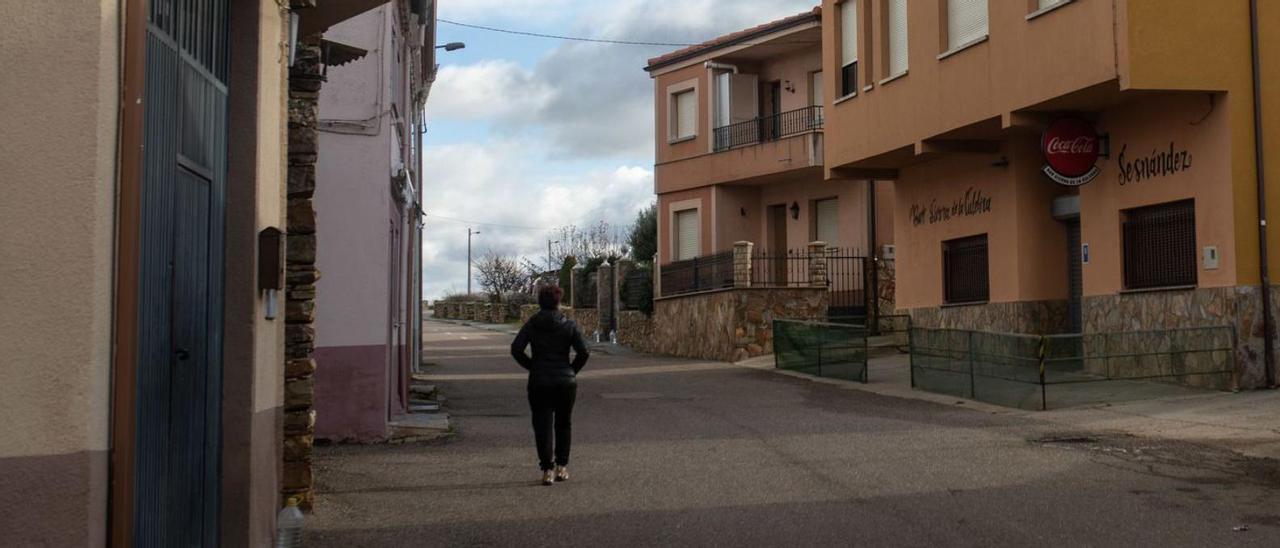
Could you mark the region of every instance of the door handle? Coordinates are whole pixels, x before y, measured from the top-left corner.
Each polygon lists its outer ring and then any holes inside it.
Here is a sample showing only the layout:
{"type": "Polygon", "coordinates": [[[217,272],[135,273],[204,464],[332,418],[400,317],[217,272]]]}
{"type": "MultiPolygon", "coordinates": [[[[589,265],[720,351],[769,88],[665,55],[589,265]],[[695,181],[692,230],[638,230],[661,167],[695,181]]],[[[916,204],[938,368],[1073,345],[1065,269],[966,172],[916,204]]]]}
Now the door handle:
{"type": "Polygon", "coordinates": [[[189,359],[190,355],[189,351],[184,348],[179,348],[174,351],[175,357],[180,361],[186,361],[189,359]]]}

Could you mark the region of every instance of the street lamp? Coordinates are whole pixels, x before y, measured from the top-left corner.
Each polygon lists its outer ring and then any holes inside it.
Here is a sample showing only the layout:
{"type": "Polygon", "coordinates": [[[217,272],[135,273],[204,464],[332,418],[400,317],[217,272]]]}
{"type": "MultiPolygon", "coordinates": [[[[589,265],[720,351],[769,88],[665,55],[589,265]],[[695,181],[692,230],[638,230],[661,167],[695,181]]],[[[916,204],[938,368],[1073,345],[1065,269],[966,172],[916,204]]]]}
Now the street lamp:
{"type": "Polygon", "coordinates": [[[470,296],[472,291],[472,237],[481,233],[478,231],[474,231],[468,226],[468,246],[467,251],[468,255],[467,276],[467,295],[470,296]]]}
{"type": "Polygon", "coordinates": [[[444,49],[448,52],[450,52],[466,48],[466,44],[461,42],[452,42],[447,44],[439,45],[435,46],[435,49],[444,49]]]}
{"type": "Polygon", "coordinates": [[[549,271],[555,270],[554,257],[552,251],[552,245],[555,244],[560,243],[560,241],[553,241],[548,238],[548,261],[549,271]]]}

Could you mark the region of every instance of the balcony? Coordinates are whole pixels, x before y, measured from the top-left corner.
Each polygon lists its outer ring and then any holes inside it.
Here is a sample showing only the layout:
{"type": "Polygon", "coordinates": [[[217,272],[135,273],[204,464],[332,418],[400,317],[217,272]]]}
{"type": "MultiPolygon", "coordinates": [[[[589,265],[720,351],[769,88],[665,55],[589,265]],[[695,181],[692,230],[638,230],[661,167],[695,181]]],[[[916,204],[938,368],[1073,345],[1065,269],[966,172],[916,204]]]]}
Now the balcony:
{"type": "Polygon", "coordinates": [[[808,107],[774,116],[764,117],[718,128],[703,154],[655,164],[656,191],[660,194],[720,184],[761,185],[784,182],[821,180],[823,163],[822,107],[808,107]]]}
{"type": "Polygon", "coordinates": [[[721,152],[739,147],[774,141],[794,135],[820,130],[823,126],[823,108],[819,106],[811,106],[803,108],[715,128],[714,133],[714,151],[721,152]]]}

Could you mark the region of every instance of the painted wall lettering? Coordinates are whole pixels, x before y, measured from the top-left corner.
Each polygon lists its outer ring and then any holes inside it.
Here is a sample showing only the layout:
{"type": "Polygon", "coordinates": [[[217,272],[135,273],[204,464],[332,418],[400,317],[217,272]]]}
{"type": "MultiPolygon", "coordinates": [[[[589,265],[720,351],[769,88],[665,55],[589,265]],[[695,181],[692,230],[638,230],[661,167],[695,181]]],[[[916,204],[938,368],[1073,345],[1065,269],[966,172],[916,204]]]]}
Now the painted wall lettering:
{"type": "Polygon", "coordinates": [[[913,204],[910,211],[913,226],[919,226],[926,223],[933,224],[950,220],[956,217],[973,216],[991,211],[992,198],[984,195],[980,191],[971,187],[961,196],[957,198],[949,204],[945,203],[939,204],[938,199],[933,199],[927,205],[913,204]]]}
{"type": "Polygon", "coordinates": [[[1120,173],[1119,181],[1121,185],[1174,174],[1189,170],[1192,166],[1192,155],[1186,150],[1178,150],[1174,142],[1170,142],[1167,150],[1153,149],[1149,155],[1131,159],[1127,158],[1127,144],[1122,147],[1117,159],[1120,173]]]}

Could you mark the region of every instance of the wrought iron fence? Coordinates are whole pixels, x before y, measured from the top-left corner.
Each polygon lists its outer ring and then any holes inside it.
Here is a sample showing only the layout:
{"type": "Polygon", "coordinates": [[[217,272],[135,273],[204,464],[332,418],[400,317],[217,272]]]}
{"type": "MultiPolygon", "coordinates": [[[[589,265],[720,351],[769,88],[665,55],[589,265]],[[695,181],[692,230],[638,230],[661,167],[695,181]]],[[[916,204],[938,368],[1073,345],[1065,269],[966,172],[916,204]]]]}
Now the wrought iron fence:
{"type": "Polygon", "coordinates": [[[773,320],[773,326],[775,367],[821,377],[840,379],[868,383],[867,365],[868,340],[866,327],[855,325],[785,320],[773,320]]]}
{"type": "Polygon", "coordinates": [[[734,283],[733,252],[727,251],[712,255],[669,263],[661,267],[661,287],[662,297],[732,287],[734,283]]]}
{"type": "Polygon", "coordinates": [[[653,271],[648,268],[637,268],[628,272],[621,283],[621,299],[624,310],[639,310],[647,314],[653,311],[653,271]]]}
{"type": "Polygon", "coordinates": [[[1013,407],[1042,410],[1081,404],[1135,400],[1199,389],[1231,389],[1236,341],[1233,327],[1207,327],[1182,329],[1041,336],[961,330],[914,328],[910,329],[911,377],[912,387],[1013,407]]]}
{"type": "Polygon", "coordinates": [[[826,261],[828,282],[830,291],[829,314],[835,316],[868,316],[871,312],[869,300],[871,292],[868,284],[870,280],[866,273],[873,271],[871,258],[864,256],[859,248],[846,248],[830,247],[827,251],[826,261]]]}
{"type": "Polygon", "coordinates": [[[715,151],[719,152],[736,147],[775,140],[784,137],[823,128],[823,107],[818,106],[807,107],[719,127],[714,130],[715,151]]]}
{"type": "MultiPolygon", "coordinates": [[[[866,317],[870,310],[868,300],[870,293],[866,274],[872,259],[864,256],[858,248],[828,247],[823,256],[826,264],[827,286],[830,294],[829,315],[833,317],[866,317]]],[[[789,250],[785,251],[759,250],[752,255],[752,287],[811,287],[810,256],[809,250],[789,250]]]]}
{"type": "Polygon", "coordinates": [[[810,285],[809,258],[807,251],[793,250],[756,250],[752,256],[752,277],[751,281],[753,287],[806,287],[810,285]]]}
{"type": "Polygon", "coordinates": [[[582,273],[580,282],[572,293],[572,306],[575,308],[596,308],[597,303],[599,271],[582,273]]]}

